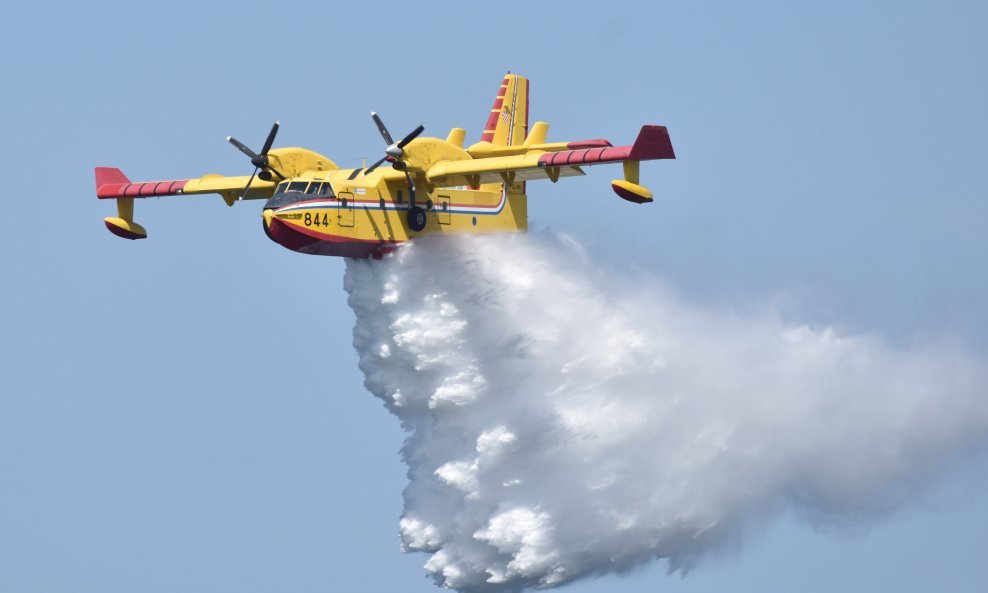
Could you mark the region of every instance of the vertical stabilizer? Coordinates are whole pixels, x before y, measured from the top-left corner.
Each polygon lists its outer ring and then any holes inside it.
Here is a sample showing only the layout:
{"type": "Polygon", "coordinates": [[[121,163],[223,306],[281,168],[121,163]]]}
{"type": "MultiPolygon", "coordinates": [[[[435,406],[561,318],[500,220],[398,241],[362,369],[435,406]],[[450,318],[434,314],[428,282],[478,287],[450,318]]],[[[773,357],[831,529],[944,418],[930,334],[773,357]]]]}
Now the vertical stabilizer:
{"type": "Polygon", "coordinates": [[[519,145],[523,144],[528,134],[529,109],[529,79],[509,72],[503,79],[482,135],[481,140],[500,146],[519,145]]]}

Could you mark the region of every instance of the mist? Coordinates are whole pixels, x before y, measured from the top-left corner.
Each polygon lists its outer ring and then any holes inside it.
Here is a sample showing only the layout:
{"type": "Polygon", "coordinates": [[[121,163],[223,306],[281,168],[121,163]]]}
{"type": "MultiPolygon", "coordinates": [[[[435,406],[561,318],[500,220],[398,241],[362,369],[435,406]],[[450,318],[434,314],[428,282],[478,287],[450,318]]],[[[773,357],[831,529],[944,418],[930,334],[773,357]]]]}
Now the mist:
{"type": "Polygon", "coordinates": [[[879,336],[797,324],[771,312],[743,313],[690,304],[654,278],[639,276],[616,282],[568,237],[546,233],[428,239],[410,243],[381,261],[348,261],[345,284],[356,319],[354,342],[367,387],[399,420],[408,437],[400,453],[409,470],[399,528],[404,550],[426,554],[425,568],[441,586],[464,591],[502,591],[557,586],[589,575],[625,571],[647,561],[666,560],[670,571],[686,572],[711,552],[749,536],[753,528],[790,509],[814,524],[868,525],[892,515],[932,486],[949,468],[983,450],[988,438],[988,383],[982,360],[950,340],[892,345],[879,336]]]}

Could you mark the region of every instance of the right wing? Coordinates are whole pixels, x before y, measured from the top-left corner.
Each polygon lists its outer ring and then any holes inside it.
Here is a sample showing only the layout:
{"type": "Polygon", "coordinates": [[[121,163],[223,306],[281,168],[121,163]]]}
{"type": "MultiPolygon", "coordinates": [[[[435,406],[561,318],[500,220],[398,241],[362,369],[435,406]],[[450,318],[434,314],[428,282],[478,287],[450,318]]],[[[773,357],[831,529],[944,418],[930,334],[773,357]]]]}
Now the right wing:
{"type": "Polygon", "coordinates": [[[426,171],[427,180],[438,185],[468,185],[475,188],[482,183],[496,183],[548,179],[555,181],[562,177],[584,175],[580,166],[611,163],[675,158],[667,128],[663,126],[647,125],[642,127],[638,137],[632,145],[615,147],[604,141],[593,141],[584,143],[585,147],[570,150],[551,152],[532,150],[522,155],[439,162],[426,171]]]}
{"type": "MultiPolygon", "coordinates": [[[[546,169],[540,165],[540,158],[544,153],[535,152],[522,155],[440,162],[428,169],[425,176],[429,182],[442,186],[466,185],[475,188],[484,183],[512,183],[516,181],[525,181],[551,178],[556,171],[546,169]]],[[[577,166],[559,167],[554,180],[560,177],[575,176],[586,174],[577,166]]]]}

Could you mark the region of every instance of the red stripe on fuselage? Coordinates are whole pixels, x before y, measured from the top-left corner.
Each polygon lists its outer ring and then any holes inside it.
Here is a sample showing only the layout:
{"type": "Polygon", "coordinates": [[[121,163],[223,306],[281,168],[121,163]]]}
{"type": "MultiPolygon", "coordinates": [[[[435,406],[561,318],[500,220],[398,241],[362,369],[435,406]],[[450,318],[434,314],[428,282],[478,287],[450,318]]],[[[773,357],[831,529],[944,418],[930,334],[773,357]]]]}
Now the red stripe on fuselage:
{"type": "Polygon", "coordinates": [[[273,217],[267,229],[269,235],[274,241],[287,248],[297,252],[308,254],[357,258],[366,258],[370,257],[382,249],[390,249],[402,242],[391,241],[363,240],[322,233],[273,217]]]}
{"type": "MultiPolygon", "coordinates": [[[[331,203],[327,206],[315,206],[318,208],[340,208],[340,202],[338,198],[334,197],[325,197],[325,198],[295,202],[276,210],[277,213],[293,211],[306,208],[299,208],[300,206],[317,205],[331,203]]],[[[500,200],[493,204],[482,204],[472,203],[450,202],[450,208],[470,208],[497,209],[502,205],[500,200]]],[[[375,207],[371,209],[381,209],[381,200],[367,199],[349,199],[348,203],[352,203],[355,207],[359,205],[370,205],[375,207]]],[[[385,200],[383,204],[393,206],[384,210],[407,211],[408,207],[407,203],[397,203],[393,200],[385,200]]],[[[477,190],[455,190],[460,192],[469,191],[479,191],[477,190]]]]}

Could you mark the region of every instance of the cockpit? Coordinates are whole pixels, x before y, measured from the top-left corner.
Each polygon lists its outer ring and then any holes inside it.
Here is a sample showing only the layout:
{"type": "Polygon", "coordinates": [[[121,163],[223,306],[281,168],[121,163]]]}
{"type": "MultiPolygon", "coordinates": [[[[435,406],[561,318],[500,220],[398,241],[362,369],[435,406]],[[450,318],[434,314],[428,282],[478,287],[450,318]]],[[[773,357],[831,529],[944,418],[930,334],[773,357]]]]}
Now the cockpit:
{"type": "Polygon", "coordinates": [[[265,205],[265,209],[272,208],[277,209],[295,203],[308,200],[335,196],[330,182],[319,180],[288,180],[280,183],[272,196],[265,205]]]}

